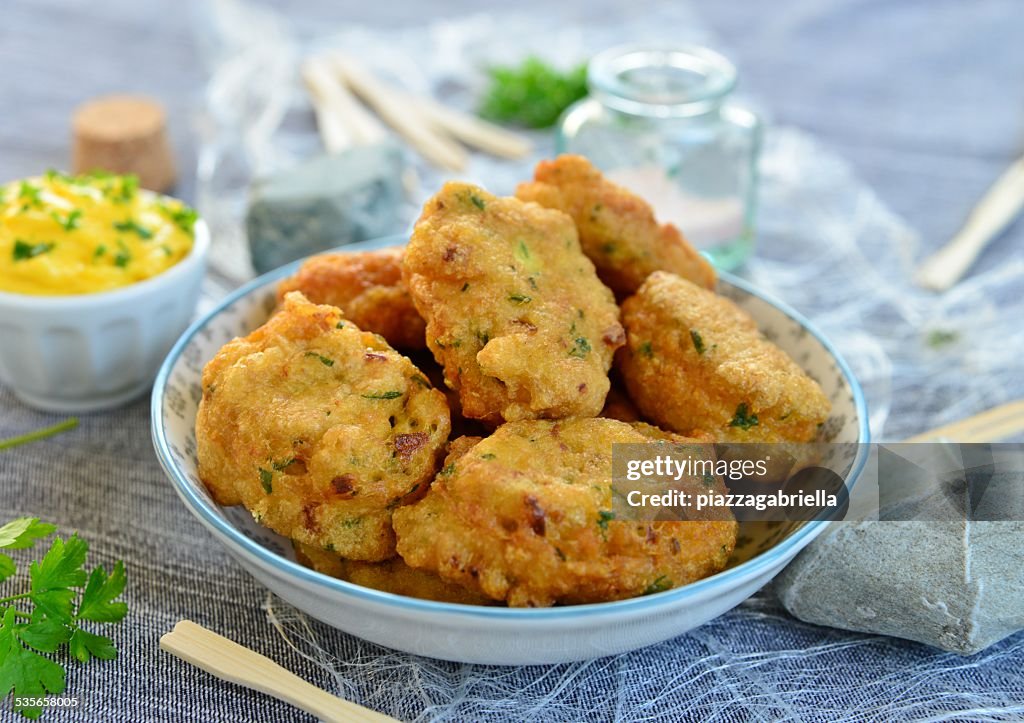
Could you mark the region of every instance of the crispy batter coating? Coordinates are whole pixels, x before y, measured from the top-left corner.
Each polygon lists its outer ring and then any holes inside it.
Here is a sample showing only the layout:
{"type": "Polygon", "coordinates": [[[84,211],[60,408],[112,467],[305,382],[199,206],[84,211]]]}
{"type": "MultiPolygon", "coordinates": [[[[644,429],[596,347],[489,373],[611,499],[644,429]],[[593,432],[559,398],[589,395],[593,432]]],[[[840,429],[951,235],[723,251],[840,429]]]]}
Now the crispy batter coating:
{"type": "Polygon", "coordinates": [[[435,574],[410,567],[397,557],[377,563],[349,560],[321,548],[295,543],[296,556],[300,563],[321,573],[365,587],[400,595],[436,601],[478,605],[490,605],[494,602],[482,595],[445,581],[435,574]]]}
{"type": "Polygon", "coordinates": [[[333,305],[341,309],[344,317],[363,330],[380,334],[393,346],[400,349],[425,349],[425,323],[413,304],[401,275],[402,249],[383,249],[375,251],[355,253],[336,253],[314,256],[303,263],[296,274],[282,281],[278,288],[279,303],[289,291],[301,291],[312,303],[333,305]]]}
{"type": "Polygon", "coordinates": [[[618,354],[617,362],[633,401],[647,418],[673,431],[690,435],[696,428],[712,434],[717,441],[744,442],[805,442],[815,440],[818,428],[828,417],[831,405],[821,389],[788,355],[758,332],[755,321],[732,302],[673,274],[659,272],[652,274],[635,295],[623,304],[623,317],[628,336],[627,347],[618,354]]]}
{"type": "Polygon", "coordinates": [[[421,498],[434,474],[449,434],[449,413],[444,397],[409,361],[390,348],[379,335],[361,331],[343,318],[336,307],[309,303],[299,292],[287,294],[282,307],[260,329],[226,344],[203,370],[203,392],[196,423],[200,476],[219,505],[244,505],[263,525],[299,542],[331,549],[349,558],[374,561],[394,555],[391,509],[421,498]]]}
{"type": "Polygon", "coordinates": [[[612,293],[598,280],[592,263],[581,252],[573,223],[567,215],[511,198],[498,198],[471,184],[449,182],[425,206],[406,251],[403,274],[417,308],[427,321],[427,345],[444,368],[447,385],[459,392],[464,416],[488,421],[593,416],[600,412],[609,386],[607,374],[614,351],[625,342],[612,293]]]}
{"type": "Polygon", "coordinates": [[[575,221],[584,252],[596,265],[600,278],[619,295],[632,294],[652,272],[659,270],[671,271],[707,288],[713,288],[716,280],[714,269],[686,240],[676,227],[670,224],[659,225],[649,204],[629,191],[609,181],[584,156],[562,155],[552,161],[541,161],[535,169],[534,182],[519,184],[516,197],[567,212],[575,221]]]}
{"type": "MultiPolygon", "coordinates": [[[[717,572],[725,566],[736,542],[737,526],[734,519],[640,522],[613,519],[610,477],[613,443],[690,442],[645,424],[631,425],[608,418],[510,422],[445,466],[422,501],[396,510],[394,519],[399,553],[410,566],[438,573],[443,578],[514,606],[544,606],[560,603],[585,603],[620,599],[679,586],[717,572]]],[[[716,478],[715,489],[724,494],[724,485],[716,478]]]]}

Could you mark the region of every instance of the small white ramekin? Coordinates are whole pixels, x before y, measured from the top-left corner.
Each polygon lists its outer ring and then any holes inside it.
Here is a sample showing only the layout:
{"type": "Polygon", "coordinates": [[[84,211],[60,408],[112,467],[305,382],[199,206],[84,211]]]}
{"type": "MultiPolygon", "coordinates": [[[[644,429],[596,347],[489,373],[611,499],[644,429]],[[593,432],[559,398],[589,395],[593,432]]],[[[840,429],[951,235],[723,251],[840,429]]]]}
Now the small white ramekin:
{"type": "Polygon", "coordinates": [[[21,401],[40,410],[81,413],[118,406],[142,394],[152,384],[162,360],[190,320],[196,307],[210,243],[209,229],[200,219],[194,225],[194,244],[188,256],[158,275],[119,289],[97,293],[61,296],[38,296],[0,292],[0,382],[8,386],[21,401]]]}

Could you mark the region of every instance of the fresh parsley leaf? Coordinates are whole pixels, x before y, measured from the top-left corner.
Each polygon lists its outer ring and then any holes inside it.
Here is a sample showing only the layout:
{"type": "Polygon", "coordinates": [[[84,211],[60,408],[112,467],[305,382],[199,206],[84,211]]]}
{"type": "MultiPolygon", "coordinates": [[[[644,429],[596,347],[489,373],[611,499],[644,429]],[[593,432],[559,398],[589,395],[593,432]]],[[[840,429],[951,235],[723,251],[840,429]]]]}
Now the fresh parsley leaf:
{"type": "Polygon", "coordinates": [[[95,622],[120,622],[127,615],[127,604],[115,600],[124,592],[126,577],[123,562],[118,561],[109,575],[102,566],[96,566],[90,575],[78,606],[77,619],[95,622]]]}
{"type": "MultiPolygon", "coordinates": [[[[103,567],[97,567],[87,576],[84,567],[89,545],[75,534],[68,539],[53,538],[45,555],[29,567],[27,591],[13,594],[0,593],[0,699],[14,695],[14,709],[28,718],[38,718],[44,710],[32,700],[63,692],[65,688],[65,672],[64,667],[48,657],[67,649],[71,656],[83,662],[93,658],[112,659],[118,654],[111,639],[80,627],[82,622],[119,622],[127,612],[126,604],[116,599],[123,593],[125,585],[124,564],[118,561],[109,576],[103,567]]],[[[53,534],[56,528],[35,518],[20,518],[0,527],[0,549],[26,549],[53,534]]],[[[16,570],[12,558],[0,554],[0,565],[5,573],[13,574],[16,570]]]]}
{"type": "Polygon", "coordinates": [[[259,468],[259,474],[261,485],[266,493],[267,495],[272,494],[273,488],[272,484],[273,482],[273,473],[269,470],[263,468],[259,468]]]}
{"type": "MultiPolygon", "coordinates": [[[[0,699],[5,698],[10,694],[18,698],[38,698],[63,692],[65,688],[65,671],[60,665],[24,647],[17,633],[25,626],[17,623],[15,607],[7,607],[0,623],[0,699]]],[[[39,718],[42,713],[42,708],[37,706],[22,706],[15,708],[26,717],[32,719],[39,718]]]]}
{"type": "Polygon", "coordinates": [[[517,66],[497,66],[489,68],[490,84],[482,99],[479,110],[481,116],[500,122],[508,122],[533,128],[544,128],[552,126],[567,107],[587,94],[586,75],[586,65],[582,64],[564,72],[558,70],[538,57],[530,56],[517,66]]]}
{"type": "Polygon", "coordinates": [[[40,522],[39,518],[19,518],[0,527],[0,548],[7,549],[27,549],[33,547],[36,541],[47,537],[55,532],[56,527],[51,524],[40,522]]]}
{"type": "Polygon", "coordinates": [[[79,628],[73,633],[69,642],[69,652],[78,662],[86,663],[93,657],[103,660],[112,660],[116,658],[117,652],[112,640],[104,636],[88,632],[79,628]]]}

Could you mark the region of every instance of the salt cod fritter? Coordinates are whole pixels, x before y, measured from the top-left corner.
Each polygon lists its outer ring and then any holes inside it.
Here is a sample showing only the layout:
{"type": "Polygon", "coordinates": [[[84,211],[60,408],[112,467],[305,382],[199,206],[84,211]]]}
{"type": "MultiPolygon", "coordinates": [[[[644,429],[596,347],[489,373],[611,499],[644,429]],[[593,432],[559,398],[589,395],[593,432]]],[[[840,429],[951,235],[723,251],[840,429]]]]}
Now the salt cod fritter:
{"type": "Polygon", "coordinates": [[[333,305],[341,309],[344,316],[362,330],[380,334],[393,346],[400,349],[414,350],[425,348],[425,323],[415,307],[401,276],[402,249],[383,249],[375,251],[355,253],[334,253],[315,256],[304,262],[296,273],[279,284],[278,291],[279,302],[290,291],[301,291],[312,303],[333,305]]]}
{"type": "Polygon", "coordinates": [[[286,537],[358,560],[381,561],[395,554],[391,510],[421,498],[435,473],[450,430],[449,412],[444,397],[409,361],[390,348],[380,336],[359,330],[334,307],[312,304],[296,291],[286,295],[282,306],[260,329],[226,344],[203,370],[203,393],[196,424],[200,476],[219,505],[244,505],[261,523],[286,537]]]}
{"type": "MultiPolygon", "coordinates": [[[[626,598],[683,585],[723,569],[735,545],[738,524],[731,518],[714,520],[640,522],[614,519],[610,476],[613,443],[692,442],[644,424],[631,425],[608,418],[510,422],[454,459],[450,458],[427,494],[420,502],[396,510],[394,520],[398,552],[410,566],[439,574],[441,578],[513,606],[546,606],[558,603],[589,603],[626,598]]],[[[713,490],[725,493],[721,480],[714,479],[713,490]]]]}
{"type": "Polygon", "coordinates": [[[554,160],[541,161],[536,167],[534,180],[520,185],[516,192],[518,198],[563,211],[572,217],[577,227],[583,250],[596,266],[600,278],[619,295],[632,294],[653,271],[663,270],[673,272],[707,288],[713,288],[716,280],[714,269],[686,240],[676,227],[670,224],[659,224],[649,204],[629,191],[608,180],[584,156],[562,155],[554,160]]]}
{"type": "Polygon", "coordinates": [[[828,417],[830,404],[822,389],[784,352],[760,333],[753,319],[732,302],[673,274],[658,272],[651,275],[635,295],[623,302],[623,320],[627,330],[627,346],[618,355],[617,362],[630,396],[645,417],[663,427],[687,435],[698,429],[709,433],[719,442],[808,442],[816,439],[818,428],[828,417]]]}
{"type": "Polygon", "coordinates": [[[464,416],[494,423],[521,419],[593,416],[600,412],[609,387],[608,372],[614,351],[625,342],[612,292],[598,280],[592,263],[582,254],[573,222],[566,214],[510,198],[498,198],[471,184],[451,182],[426,203],[406,251],[402,273],[416,305],[427,322],[427,345],[444,368],[447,384],[459,393],[464,416]]]}

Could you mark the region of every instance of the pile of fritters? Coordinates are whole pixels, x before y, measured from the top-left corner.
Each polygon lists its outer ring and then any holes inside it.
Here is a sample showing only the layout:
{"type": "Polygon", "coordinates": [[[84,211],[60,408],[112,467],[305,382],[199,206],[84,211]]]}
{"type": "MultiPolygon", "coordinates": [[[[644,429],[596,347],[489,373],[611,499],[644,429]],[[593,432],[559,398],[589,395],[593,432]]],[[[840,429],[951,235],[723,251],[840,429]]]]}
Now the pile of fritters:
{"type": "Polygon", "coordinates": [[[323,573],[388,592],[456,603],[537,606],[608,601],[666,590],[723,570],[736,544],[737,525],[734,519],[640,522],[614,519],[610,461],[613,443],[699,443],[711,455],[707,442],[804,442],[813,440],[830,409],[822,390],[787,355],[761,335],[749,315],[713,292],[715,272],[672,225],[659,225],[646,202],[608,181],[585,158],[565,155],[538,166],[534,181],[520,185],[515,197],[500,198],[467,183],[449,183],[427,202],[406,249],[313,257],[279,287],[280,308],[263,327],[226,345],[205,368],[197,431],[200,475],[219,504],[246,506],[258,521],[294,541],[299,560],[323,573]]]}

